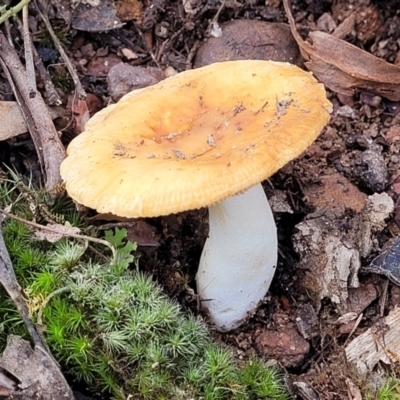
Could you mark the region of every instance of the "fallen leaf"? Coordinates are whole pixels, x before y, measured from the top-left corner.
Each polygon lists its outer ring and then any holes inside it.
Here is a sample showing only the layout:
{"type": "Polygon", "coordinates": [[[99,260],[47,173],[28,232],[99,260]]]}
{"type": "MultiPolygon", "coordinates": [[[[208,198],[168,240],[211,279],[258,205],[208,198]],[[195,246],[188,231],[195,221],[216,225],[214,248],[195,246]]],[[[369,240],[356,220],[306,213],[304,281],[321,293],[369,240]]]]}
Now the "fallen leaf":
{"type": "MultiPolygon", "coordinates": [[[[13,101],[0,101],[0,113],[1,117],[0,132],[0,141],[6,140],[24,133],[28,133],[28,128],[26,124],[25,120],[20,110],[18,103],[13,101]]],[[[63,115],[62,109],[57,107],[48,108],[52,118],[55,119],[63,115]]]]}
{"type": "Polygon", "coordinates": [[[85,100],[80,99],[75,93],[69,97],[68,102],[68,107],[70,107],[75,120],[76,132],[77,134],[82,132],[86,123],[92,115],[100,109],[102,104],[101,100],[96,96],[92,94],[88,94],[85,100]]]}
{"type": "Polygon", "coordinates": [[[50,224],[45,227],[49,229],[44,229],[35,231],[35,236],[40,240],[45,240],[51,243],[57,242],[64,237],[78,234],[80,233],[80,229],[76,227],[68,226],[57,224],[50,224]]]}
{"type": "Polygon", "coordinates": [[[333,91],[351,97],[357,90],[364,90],[395,101],[400,100],[400,67],[396,66],[376,57],[369,53],[332,35],[319,31],[309,32],[309,42],[302,39],[296,29],[295,22],[290,9],[289,0],[283,1],[293,36],[298,44],[302,55],[306,61],[305,64],[308,69],[313,72],[318,79],[333,91]]]}
{"type": "Polygon", "coordinates": [[[0,101],[0,112],[2,124],[1,122],[0,127],[0,140],[5,140],[18,135],[24,133],[28,131],[25,120],[21,112],[17,102],[9,101],[0,101]]]}

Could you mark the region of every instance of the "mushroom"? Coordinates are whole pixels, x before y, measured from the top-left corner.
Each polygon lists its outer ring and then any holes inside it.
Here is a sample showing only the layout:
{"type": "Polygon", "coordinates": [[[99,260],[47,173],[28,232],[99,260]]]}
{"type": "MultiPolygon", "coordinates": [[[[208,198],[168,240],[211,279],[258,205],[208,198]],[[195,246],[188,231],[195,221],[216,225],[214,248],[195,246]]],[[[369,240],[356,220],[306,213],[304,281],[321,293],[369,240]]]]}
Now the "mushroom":
{"type": "Polygon", "coordinates": [[[196,278],[197,289],[211,320],[221,332],[236,328],[254,311],[269,288],[277,264],[277,235],[272,213],[260,182],[269,177],[288,162],[301,154],[316,138],[329,119],[331,104],[326,98],[324,87],[309,73],[287,63],[267,61],[244,60],[223,62],[180,73],[153,86],[128,93],[116,104],[109,106],[93,116],[85,126],[85,131],[73,140],[69,146],[66,158],[61,166],[61,174],[70,196],[77,201],[100,212],[127,217],[154,217],[208,206],[210,231],[201,258],[196,278]]]}

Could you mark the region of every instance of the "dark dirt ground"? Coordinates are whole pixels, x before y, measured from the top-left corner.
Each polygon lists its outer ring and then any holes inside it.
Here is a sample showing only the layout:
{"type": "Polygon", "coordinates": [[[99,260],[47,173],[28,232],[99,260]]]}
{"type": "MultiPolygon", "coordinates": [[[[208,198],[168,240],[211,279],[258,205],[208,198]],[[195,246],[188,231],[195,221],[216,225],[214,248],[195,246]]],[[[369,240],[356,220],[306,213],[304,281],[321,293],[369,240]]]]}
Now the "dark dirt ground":
{"type": "MultiPolygon", "coordinates": [[[[320,283],[309,277],[323,273],[319,257],[311,258],[306,246],[299,252],[299,244],[304,238],[294,239],[300,222],[327,218],[323,221],[329,232],[353,249],[357,247],[360,228],[359,217],[366,198],[375,193],[386,193],[394,200],[394,211],[381,227],[372,231],[373,244],[361,256],[361,267],[366,267],[399,232],[400,216],[398,201],[400,190],[400,102],[391,101],[364,91],[347,96],[328,91],[334,110],[330,124],[304,155],[275,174],[264,186],[269,198],[281,199],[275,209],[279,235],[279,265],[270,290],[254,316],[242,327],[228,334],[212,333],[215,337],[233,348],[239,358],[252,353],[274,360],[287,372],[286,377],[290,390],[300,398],[349,399],[349,380],[360,388],[365,383],[345,362],[344,345],[387,315],[394,307],[400,305],[400,289],[385,276],[360,272],[360,287],[352,287],[348,274],[348,287],[340,287],[340,301],[334,301],[330,295],[321,295],[320,283]],[[351,312],[363,317],[359,320],[337,322],[339,317],[351,312]],[[298,389],[301,381],[312,388],[308,397],[298,389]]],[[[111,7],[101,15],[84,14],[82,10],[91,9],[90,1],[73,2],[75,7],[82,7],[78,13],[71,8],[70,2],[54,0],[48,11],[52,25],[65,45],[70,59],[76,67],[85,90],[91,94],[84,104],[74,101],[73,85],[64,65],[33,8],[30,23],[35,43],[63,99],[61,109],[64,115],[56,120],[57,128],[63,132],[62,139],[65,145],[78,133],[88,110],[92,113],[108,103],[112,91],[114,99],[120,97],[119,88],[125,72],[119,72],[111,79],[109,74],[110,68],[121,62],[135,66],[156,68],[155,76],[168,67],[167,72],[181,71],[192,67],[198,49],[209,35],[213,21],[221,25],[226,21],[243,19],[273,22],[287,22],[286,15],[281,0],[173,1],[160,0],[136,1],[116,1],[118,15],[125,25],[118,29],[101,32],[105,24],[112,22],[111,7]]],[[[179,300],[183,306],[201,313],[194,289],[193,279],[207,232],[207,211],[201,210],[132,223],[129,228],[130,236],[141,244],[141,265],[151,271],[169,294],[179,300]]],[[[311,30],[324,30],[330,34],[348,15],[354,15],[355,21],[344,40],[389,62],[400,66],[400,17],[397,1],[343,0],[292,0],[292,8],[297,27],[304,39],[311,30]]],[[[39,171],[32,146],[26,134],[0,143],[1,158],[3,162],[26,174],[37,176],[39,171]]],[[[0,99],[12,100],[11,91],[4,76],[0,74],[0,99]]],[[[10,30],[16,47],[22,56],[20,35],[12,24],[10,30]]],[[[247,41],[244,30],[236,40],[243,45],[247,41]]],[[[399,363],[393,362],[386,370],[395,371],[399,363]]]]}

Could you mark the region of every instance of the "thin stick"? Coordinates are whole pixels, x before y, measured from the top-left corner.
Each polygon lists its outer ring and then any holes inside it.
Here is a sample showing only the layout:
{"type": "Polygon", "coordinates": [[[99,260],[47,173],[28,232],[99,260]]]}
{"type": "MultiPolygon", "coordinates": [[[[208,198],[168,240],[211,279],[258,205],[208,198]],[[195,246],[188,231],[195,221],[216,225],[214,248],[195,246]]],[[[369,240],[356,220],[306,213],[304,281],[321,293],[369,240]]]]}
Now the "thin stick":
{"type": "Polygon", "coordinates": [[[50,34],[55,45],[65,63],[72,78],[74,83],[76,92],[81,100],[86,98],[86,93],[81,83],[78,75],[76,70],[74,66],[69,59],[66,53],[62,44],[55,33],[48,17],[42,10],[41,5],[35,0],[35,4],[38,11],[40,15],[46,26],[46,28],[50,34]]]}
{"type": "Polygon", "coordinates": [[[30,98],[27,88],[27,80],[25,70],[15,50],[11,48],[3,33],[0,30],[0,62],[6,74],[10,84],[14,86],[14,93],[23,114],[33,140],[45,181],[46,190],[50,190],[54,188],[61,182],[60,169],[60,165],[65,156],[65,149],[59,137],[47,108],[39,91],[34,98],[30,98]],[[7,66],[12,66],[12,69],[8,70],[7,66]]]}
{"type": "Polygon", "coordinates": [[[29,97],[32,98],[36,96],[36,81],[32,49],[32,43],[29,28],[28,20],[29,16],[28,9],[28,4],[22,9],[23,25],[23,35],[25,55],[25,64],[27,76],[27,81],[29,93],[29,97]]]}
{"type": "Polygon", "coordinates": [[[53,228],[48,226],[41,225],[25,219],[17,216],[13,214],[0,209],[0,213],[8,217],[33,227],[60,235],[67,237],[73,237],[71,238],[81,239],[89,241],[98,243],[109,247],[112,253],[114,261],[116,258],[116,251],[113,245],[106,240],[95,238],[89,236],[77,234],[61,232],[57,228],[53,228]]]}
{"type": "MultiPolygon", "coordinates": [[[[62,104],[61,98],[57,91],[45,66],[41,58],[40,58],[34,45],[32,45],[33,60],[36,68],[39,73],[41,79],[44,83],[44,89],[46,94],[45,97],[49,105],[54,105],[58,106],[62,104]]],[[[22,23],[18,16],[14,16],[14,20],[22,36],[23,34],[23,30],[22,23]]]]}
{"type": "MultiPolygon", "coordinates": [[[[40,77],[44,83],[44,87],[46,94],[47,103],[50,105],[59,105],[63,103],[55,87],[47,70],[38,54],[34,45],[31,46],[32,52],[34,65],[39,73],[40,77]]],[[[24,28],[20,19],[16,15],[13,20],[16,24],[18,29],[23,36],[24,34],[24,28]]]]}
{"type": "Polygon", "coordinates": [[[226,0],[222,0],[221,3],[220,7],[218,8],[217,12],[212,20],[209,24],[208,27],[207,32],[210,33],[215,23],[216,25],[218,22],[219,17],[224,8],[225,8],[226,0]]]}

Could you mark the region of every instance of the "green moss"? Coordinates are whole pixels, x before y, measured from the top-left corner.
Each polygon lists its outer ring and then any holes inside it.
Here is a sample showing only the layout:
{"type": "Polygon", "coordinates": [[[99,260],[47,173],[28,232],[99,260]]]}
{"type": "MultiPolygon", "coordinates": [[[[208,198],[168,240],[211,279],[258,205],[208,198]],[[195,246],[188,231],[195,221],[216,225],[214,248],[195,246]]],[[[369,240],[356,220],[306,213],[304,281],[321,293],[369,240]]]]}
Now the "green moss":
{"type": "MultiPolygon", "coordinates": [[[[229,350],[221,348],[211,340],[206,325],[201,319],[182,311],[179,305],[167,297],[155,282],[136,268],[135,245],[126,239],[126,229],[106,233],[106,238],[116,249],[116,257],[109,261],[93,256],[87,245],[68,239],[63,239],[55,244],[35,241],[31,231],[22,224],[9,219],[4,223],[4,237],[11,254],[18,279],[22,284],[28,299],[28,305],[34,321],[41,323],[44,334],[54,356],[71,378],[82,382],[99,393],[109,393],[116,399],[134,398],[139,400],[176,399],[273,399],[282,400],[287,398],[282,382],[276,371],[265,366],[261,361],[253,359],[243,366],[238,366],[229,350]]],[[[4,292],[0,297],[0,317],[3,321],[3,331],[0,336],[4,341],[8,333],[21,333],[22,323],[4,292]]]]}
{"type": "Polygon", "coordinates": [[[377,387],[373,385],[367,383],[367,387],[365,391],[365,400],[400,400],[400,381],[393,373],[384,377],[381,384],[377,387]]]}

